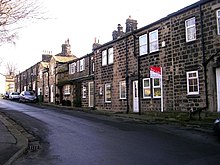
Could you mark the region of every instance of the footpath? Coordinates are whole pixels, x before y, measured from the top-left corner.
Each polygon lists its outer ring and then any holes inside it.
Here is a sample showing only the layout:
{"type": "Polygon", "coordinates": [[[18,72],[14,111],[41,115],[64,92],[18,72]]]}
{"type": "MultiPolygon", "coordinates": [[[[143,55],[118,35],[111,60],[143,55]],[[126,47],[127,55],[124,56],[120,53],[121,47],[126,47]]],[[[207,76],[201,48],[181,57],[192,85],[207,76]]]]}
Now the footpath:
{"type": "MultiPolygon", "coordinates": [[[[87,113],[93,113],[99,115],[105,115],[117,118],[123,120],[145,124],[170,124],[177,125],[200,131],[211,134],[213,134],[213,123],[216,118],[220,117],[220,113],[203,114],[200,121],[197,116],[193,116],[193,117],[190,121],[188,113],[172,112],[149,112],[141,115],[132,113],[116,112],[96,110],[79,108],[67,107],[63,106],[59,106],[52,104],[37,104],[33,106],[48,107],[46,106],[57,108],[57,110],[63,109],[70,110],[83,111],[87,113]]],[[[9,118],[2,112],[0,110],[0,165],[9,165],[19,157],[26,152],[29,146],[30,139],[33,139],[30,134],[25,133],[24,129],[9,118]]]]}
{"type": "Polygon", "coordinates": [[[0,165],[9,165],[15,160],[23,154],[28,147],[28,141],[26,137],[22,134],[21,130],[17,124],[2,113],[0,111],[0,165]]]}

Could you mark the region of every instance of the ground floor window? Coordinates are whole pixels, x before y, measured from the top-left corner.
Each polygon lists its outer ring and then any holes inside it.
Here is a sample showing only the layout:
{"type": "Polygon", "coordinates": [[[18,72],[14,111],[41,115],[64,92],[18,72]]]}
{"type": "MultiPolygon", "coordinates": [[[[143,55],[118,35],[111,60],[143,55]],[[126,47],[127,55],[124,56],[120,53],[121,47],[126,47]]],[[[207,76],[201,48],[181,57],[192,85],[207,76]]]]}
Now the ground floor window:
{"type": "Polygon", "coordinates": [[[83,86],[82,91],[82,98],[86,98],[86,86],[83,86]]]}
{"type": "Polygon", "coordinates": [[[147,99],[148,98],[161,98],[161,78],[144,78],[143,81],[143,98],[147,99]]]}
{"type": "Polygon", "coordinates": [[[69,95],[70,93],[70,85],[65,85],[64,90],[64,95],[69,95]]]}
{"type": "Polygon", "coordinates": [[[188,95],[192,95],[199,94],[199,82],[198,71],[191,71],[186,73],[187,75],[187,93],[188,95]]]}
{"type": "Polygon", "coordinates": [[[144,79],[143,80],[143,98],[151,98],[151,87],[150,89],[151,83],[150,82],[150,78],[146,78],[144,79]]]}
{"type": "Polygon", "coordinates": [[[111,84],[109,83],[107,84],[105,84],[105,101],[106,103],[110,103],[111,101],[111,84]]]}
{"type": "Polygon", "coordinates": [[[121,81],[119,84],[120,95],[120,99],[126,99],[126,81],[121,81]]]}
{"type": "Polygon", "coordinates": [[[153,98],[160,98],[161,96],[161,78],[153,78],[153,98]]]}

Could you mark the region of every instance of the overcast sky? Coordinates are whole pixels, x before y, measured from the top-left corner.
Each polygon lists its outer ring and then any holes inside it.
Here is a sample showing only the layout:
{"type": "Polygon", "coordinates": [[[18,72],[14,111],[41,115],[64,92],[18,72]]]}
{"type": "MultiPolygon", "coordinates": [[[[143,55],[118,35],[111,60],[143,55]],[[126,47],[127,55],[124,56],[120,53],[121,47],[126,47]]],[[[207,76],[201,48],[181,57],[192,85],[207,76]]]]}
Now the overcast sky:
{"type": "MultiPolygon", "coordinates": [[[[92,51],[92,46],[95,37],[98,38],[101,44],[105,43],[112,40],[112,31],[117,29],[117,25],[121,24],[125,31],[125,21],[130,16],[138,21],[138,29],[162,18],[169,14],[174,12],[198,1],[198,0],[137,0],[131,2],[123,0],[113,0],[109,1],[101,0],[81,0],[77,1],[69,0],[56,1],[52,0],[47,0],[42,2],[47,11],[47,15],[50,19],[31,24],[27,26],[19,31],[19,40],[17,41],[15,46],[7,44],[0,46],[0,57],[3,58],[4,62],[12,62],[17,65],[18,71],[23,71],[40,61],[43,50],[52,51],[53,55],[61,52],[61,46],[69,37],[72,53],[78,57],[84,56],[92,51]]],[[[5,73],[4,65],[1,65],[0,69],[0,73],[5,73]]]]}

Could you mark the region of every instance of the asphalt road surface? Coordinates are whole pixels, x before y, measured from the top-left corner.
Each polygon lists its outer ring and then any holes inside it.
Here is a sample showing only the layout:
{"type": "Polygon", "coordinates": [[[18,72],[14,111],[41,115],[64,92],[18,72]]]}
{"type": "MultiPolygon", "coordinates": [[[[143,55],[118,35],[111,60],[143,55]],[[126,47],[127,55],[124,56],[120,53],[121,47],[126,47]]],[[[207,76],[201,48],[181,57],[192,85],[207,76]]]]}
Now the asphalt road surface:
{"type": "Polygon", "coordinates": [[[73,111],[61,109],[49,108],[44,108],[37,106],[31,106],[31,104],[24,104],[13,102],[6,100],[0,100],[0,106],[4,112],[20,124],[27,130],[40,139],[41,149],[37,151],[26,154],[17,160],[14,164],[19,165],[88,165],[164,165],[215,165],[220,163],[220,142],[215,136],[197,131],[176,126],[164,125],[155,125],[135,123],[134,121],[120,119],[106,116],[87,113],[80,111],[73,111]]]}

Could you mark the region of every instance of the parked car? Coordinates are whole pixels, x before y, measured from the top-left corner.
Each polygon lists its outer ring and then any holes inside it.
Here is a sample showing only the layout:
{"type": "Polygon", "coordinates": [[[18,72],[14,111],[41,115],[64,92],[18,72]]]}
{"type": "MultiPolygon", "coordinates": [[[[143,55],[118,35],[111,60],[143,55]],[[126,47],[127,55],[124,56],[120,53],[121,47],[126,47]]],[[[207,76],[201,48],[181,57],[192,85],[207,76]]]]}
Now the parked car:
{"type": "Polygon", "coordinates": [[[3,99],[8,99],[9,97],[9,93],[7,92],[3,95],[3,99]]]}
{"type": "Polygon", "coordinates": [[[215,134],[219,136],[220,138],[220,118],[219,118],[215,120],[214,123],[214,130],[215,134]]]}
{"type": "Polygon", "coordinates": [[[32,91],[22,91],[20,95],[19,102],[34,102],[34,104],[37,100],[37,97],[36,97],[34,92],[32,91]]]}
{"type": "Polygon", "coordinates": [[[11,92],[9,95],[9,99],[12,100],[19,100],[20,98],[20,93],[18,92],[11,92]]]}

